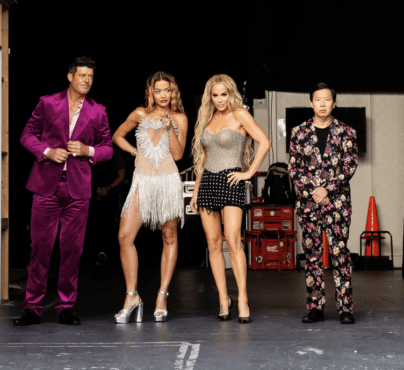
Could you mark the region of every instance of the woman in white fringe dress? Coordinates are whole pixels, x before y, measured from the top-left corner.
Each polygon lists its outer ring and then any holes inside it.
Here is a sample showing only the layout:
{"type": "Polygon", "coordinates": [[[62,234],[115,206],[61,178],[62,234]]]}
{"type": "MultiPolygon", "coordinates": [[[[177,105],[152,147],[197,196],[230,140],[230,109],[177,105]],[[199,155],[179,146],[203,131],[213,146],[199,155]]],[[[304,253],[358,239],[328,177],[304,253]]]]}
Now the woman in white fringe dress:
{"type": "Polygon", "coordinates": [[[131,321],[141,322],[143,318],[143,303],[137,292],[138,258],[134,241],[142,225],[148,225],[152,229],[161,228],[164,243],[161,262],[161,282],[157,297],[154,319],[158,322],[167,320],[167,303],[168,289],[177,259],[178,246],[177,241],[177,225],[179,221],[183,224],[183,195],[180,177],[175,162],[182,158],[186,142],[187,130],[187,122],[178,87],[173,76],[163,72],[157,72],[148,78],[146,87],[145,108],[137,108],[118,129],[113,137],[113,142],[122,149],[136,157],[136,167],[133,177],[132,185],[122,211],[119,233],[118,237],[120,246],[121,260],[126,282],[127,293],[123,308],[115,317],[116,323],[127,323],[131,321]],[[137,148],[133,147],[124,137],[136,127],[137,148]]]}

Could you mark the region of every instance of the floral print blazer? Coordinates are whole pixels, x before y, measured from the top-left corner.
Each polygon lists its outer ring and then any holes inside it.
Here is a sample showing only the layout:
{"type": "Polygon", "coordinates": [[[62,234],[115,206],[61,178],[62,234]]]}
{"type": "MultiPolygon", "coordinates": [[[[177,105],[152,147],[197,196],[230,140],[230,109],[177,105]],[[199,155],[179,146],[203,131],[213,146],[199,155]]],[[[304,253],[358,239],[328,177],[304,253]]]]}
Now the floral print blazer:
{"type": "Polygon", "coordinates": [[[339,217],[343,216],[347,221],[352,213],[351,209],[350,188],[349,181],[356,171],[358,160],[358,152],[356,140],[357,136],[354,129],[334,118],[330,126],[330,132],[327,139],[324,155],[322,156],[317,145],[318,140],[312,118],[292,130],[290,145],[290,157],[288,169],[297,189],[296,211],[301,222],[308,217],[316,219],[323,213],[327,211],[336,212],[339,217]],[[313,190],[322,185],[327,191],[330,204],[326,206],[317,205],[312,198],[313,190]]]}

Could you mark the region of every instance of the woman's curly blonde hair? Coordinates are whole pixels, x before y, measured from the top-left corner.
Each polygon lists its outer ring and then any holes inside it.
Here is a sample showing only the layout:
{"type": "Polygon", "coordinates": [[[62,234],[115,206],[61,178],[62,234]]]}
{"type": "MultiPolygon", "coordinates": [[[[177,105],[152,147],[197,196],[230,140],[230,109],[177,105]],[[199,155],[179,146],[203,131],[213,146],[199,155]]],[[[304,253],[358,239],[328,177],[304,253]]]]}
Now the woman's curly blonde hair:
{"type": "MultiPolygon", "coordinates": [[[[206,162],[206,152],[201,143],[201,138],[205,127],[211,120],[216,110],[211,99],[211,90],[214,85],[219,84],[225,85],[229,91],[229,105],[231,109],[235,110],[243,107],[243,101],[241,96],[234,81],[230,76],[223,74],[218,74],[210,78],[206,84],[202,100],[201,106],[199,110],[197,122],[195,126],[195,135],[192,141],[192,152],[194,164],[194,172],[198,181],[202,176],[206,162]]],[[[252,163],[254,155],[253,142],[251,137],[247,132],[247,137],[246,139],[242,157],[242,172],[246,171],[252,163]]]]}
{"type": "Polygon", "coordinates": [[[181,98],[179,89],[174,77],[170,74],[160,71],[151,75],[148,79],[146,84],[145,99],[145,104],[146,112],[150,112],[153,108],[154,104],[153,92],[155,87],[155,83],[159,81],[166,81],[170,83],[170,87],[173,93],[171,98],[170,107],[172,111],[181,113],[185,113],[181,98]]]}

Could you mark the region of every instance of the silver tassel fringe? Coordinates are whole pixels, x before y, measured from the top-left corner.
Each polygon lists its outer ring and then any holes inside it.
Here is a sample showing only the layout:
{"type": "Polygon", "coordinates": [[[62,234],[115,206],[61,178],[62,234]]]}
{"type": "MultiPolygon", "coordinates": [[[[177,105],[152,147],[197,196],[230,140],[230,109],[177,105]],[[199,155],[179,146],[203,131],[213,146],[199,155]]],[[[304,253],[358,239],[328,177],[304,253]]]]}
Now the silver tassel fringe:
{"type": "Polygon", "coordinates": [[[121,216],[127,216],[131,207],[133,198],[137,194],[143,195],[137,199],[138,203],[138,216],[141,218],[144,225],[149,225],[152,230],[158,229],[168,221],[177,218],[181,219],[181,228],[184,223],[183,196],[180,175],[176,172],[171,174],[159,176],[151,176],[134,173],[131,188],[125,203],[123,207],[121,216]]]}

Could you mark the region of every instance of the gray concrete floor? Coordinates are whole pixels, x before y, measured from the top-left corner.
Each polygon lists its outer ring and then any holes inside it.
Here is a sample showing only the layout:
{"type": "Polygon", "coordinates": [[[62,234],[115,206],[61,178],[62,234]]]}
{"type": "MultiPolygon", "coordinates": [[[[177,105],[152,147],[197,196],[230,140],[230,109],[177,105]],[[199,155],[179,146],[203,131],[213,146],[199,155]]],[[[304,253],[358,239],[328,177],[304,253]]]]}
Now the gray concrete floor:
{"type": "MultiPolygon", "coordinates": [[[[156,294],[159,287],[159,271],[145,266],[139,273],[139,292],[145,304],[145,321],[140,324],[117,325],[113,323],[113,315],[121,308],[125,293],[124,279],[120,267],[81,269],[78,303],[75,310],[83,324],[75,327],[60,325],[53,307],[57,301],[56,288],[57,278],[56,274],[50,275],[42,324],[29,327],[13,327],[10,321],[22,313],[23,290],[12,289],[11,301],[0,306],[0,369],[116,369],[196,369],[358,369],[404,369],[404,282],[400,271],[368,271],[354,272],[353,280],[355,316],[357,321],[356,325],[340,325],[334,302],[332,271],[326,271],[326,288],[328,299],[325,310],[325,323],[301,324],[301,318],[306,312],[305,301],[304,271],[277,271],[247,272],[252,323],[248,325],[240,325],[238,321],[237,301],[230,322],[217,322],[218,306],[217,290],[210,270],[199,268],[177,268],[171,286],[168,300],[169,322],[156,324],[152,320],[156,294]]],[[[237,289],[232,271],[226,270],[230,297],[237,300],[237,289]]],[[[14,285],[24,286],[24,277],[14,270],[14,285]]]]}

